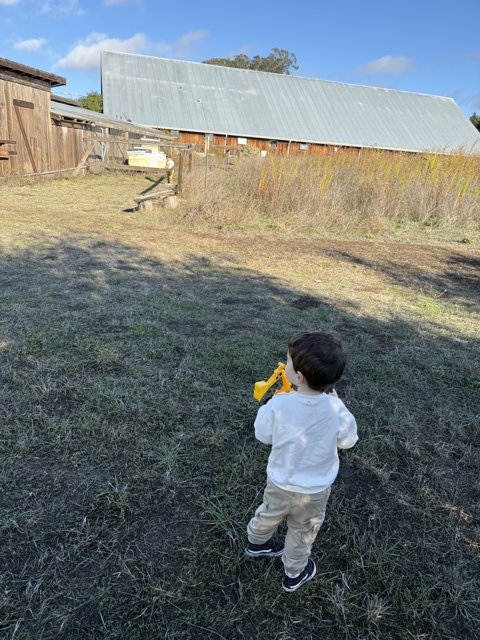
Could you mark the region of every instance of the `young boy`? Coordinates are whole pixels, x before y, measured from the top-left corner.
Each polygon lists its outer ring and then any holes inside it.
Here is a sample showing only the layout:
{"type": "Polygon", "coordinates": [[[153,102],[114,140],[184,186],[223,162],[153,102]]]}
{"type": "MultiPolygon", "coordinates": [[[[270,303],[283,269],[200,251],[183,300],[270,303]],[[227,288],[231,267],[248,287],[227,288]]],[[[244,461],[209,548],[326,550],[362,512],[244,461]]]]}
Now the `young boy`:
{"type": "Polygon", "coordinates": [[[172,155],[167,155],[166,166],[167,185],[168,184],[172,184],[173,180],[175,163],[174,162],[171,156],[172,155]]]}
{"type": "Polygon", "coordinates": [[[282,580],[283,590],[293,592],[315,576],[316,566],[310,555],[311,547],[324,520],[330,488],[338,473],[339,463],[337,448],[349,449],[358,441],[356,420],[334,391],[325,393],[342,375],[345,365],[345,356],[341,343],[331,335],[320,331],[298,333],[289,340],[286,369],[287,379],[298,388],[296,392],[276,394],[268,403],[259,409],[255,422],[255,435],[258,440],[272,446],[267,467],[267,483],[262,503],[247,526],[248,540],[246,552],[249,557],[268,556],[282,556],[285,573],[282,580]],[[284,543],[272,536],[286,517],[288,529],[284,543]]]}

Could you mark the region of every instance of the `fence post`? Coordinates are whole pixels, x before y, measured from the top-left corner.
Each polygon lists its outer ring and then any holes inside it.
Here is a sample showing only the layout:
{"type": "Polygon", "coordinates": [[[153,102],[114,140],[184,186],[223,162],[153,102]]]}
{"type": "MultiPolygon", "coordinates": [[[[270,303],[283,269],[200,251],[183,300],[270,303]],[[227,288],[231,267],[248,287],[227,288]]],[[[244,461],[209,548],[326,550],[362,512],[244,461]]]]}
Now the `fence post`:
{"type": "Polygon", "coordinates": [[[181,195],[183,180],[183,173],[184,155],[184,151],[180,149],[179,161],[178,174],[177,187],[177,191],[178,195],[181,195]]]}
{"type": "Polygon", "coordinates": [[[208,164],[208,160],[209,142],[209,138],[205,138],[205,165],[204,186],[204,191],[206,194],[207,188],[207,184],[208,164]]]}

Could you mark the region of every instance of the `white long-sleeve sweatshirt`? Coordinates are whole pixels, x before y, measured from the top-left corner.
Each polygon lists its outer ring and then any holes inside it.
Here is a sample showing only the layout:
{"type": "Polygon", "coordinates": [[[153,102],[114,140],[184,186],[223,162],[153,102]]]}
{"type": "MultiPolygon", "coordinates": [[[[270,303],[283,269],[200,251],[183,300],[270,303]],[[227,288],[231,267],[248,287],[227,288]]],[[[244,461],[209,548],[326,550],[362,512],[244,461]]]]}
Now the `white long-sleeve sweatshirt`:
{"type": "Polygon", "coordinates": [[[267,474],[271,481],[284,490],[309,494],[322,491],[333,483],[338,473],[339,463],[337,448],[347,449],[353,447],[358,439],[356,422],[354,417],[339,398],[324,393],[317,395],[291,392],[277,394],[265,405],[259,409],[254,425],[256,438],[263,443],[272,445],[267,467],[267,474]]]}

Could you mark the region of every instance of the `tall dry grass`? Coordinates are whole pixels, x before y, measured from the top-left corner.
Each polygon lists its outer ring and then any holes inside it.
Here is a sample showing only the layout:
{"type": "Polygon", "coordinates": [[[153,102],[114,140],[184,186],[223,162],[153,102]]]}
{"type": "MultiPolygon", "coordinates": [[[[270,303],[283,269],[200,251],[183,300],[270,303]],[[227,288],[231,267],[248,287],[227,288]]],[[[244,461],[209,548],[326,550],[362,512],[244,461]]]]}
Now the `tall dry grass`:
{"type": "Polygon", "coordinates": [[[359,153],[334,153],[317,156],[295,157],[277,156],[241,158],[234,167],[218,163],[209,169],[205,188],[205,170],[200,158],[191,174],[186,176],[184,195],[187,200],[182,214],[189,221],[205,221],[216,225],[236,227],[268,227],[306,231],[320,228],[345,231],[376,231],[408,223],[444,229],[460,228],[466,230],[480,230],[480,156],[464,154],[453,155],[403,154],[378,151],[363,151],[359,153]]]}

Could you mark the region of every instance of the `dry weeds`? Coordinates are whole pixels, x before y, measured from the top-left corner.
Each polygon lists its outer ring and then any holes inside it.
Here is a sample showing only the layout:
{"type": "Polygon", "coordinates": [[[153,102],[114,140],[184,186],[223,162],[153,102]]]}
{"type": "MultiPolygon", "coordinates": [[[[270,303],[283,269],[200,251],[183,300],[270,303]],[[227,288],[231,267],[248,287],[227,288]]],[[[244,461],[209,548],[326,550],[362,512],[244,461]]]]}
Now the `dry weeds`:
{"type": "Polygon", "coordinates": [[[332,234],[401,233],[425,235],[430,231],[463,233],[468,242],[471,233],[478,239],[480,230],[480,156],[437,156],[364,151],[360,154],[333,153],[315,157],[269,156],[263,159],[247,157],[232,167],[217,161],[217,171],[210,171],[206,191],[204,187],[204,172],[199,159],[194,174],[188,179],[186,191],[187,205],[184,214],[189,222],[206,222],[212,225],[236,229],[249,228],[280,230],[285,233],[332,234]]]}

